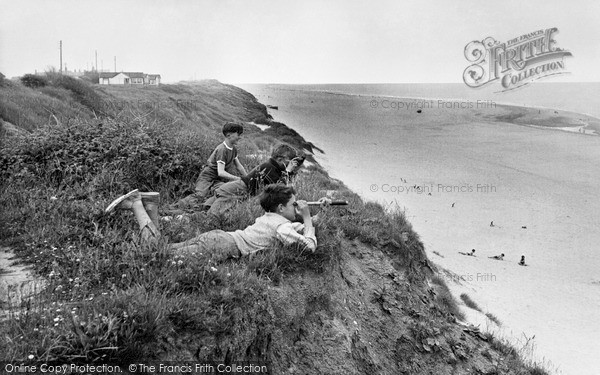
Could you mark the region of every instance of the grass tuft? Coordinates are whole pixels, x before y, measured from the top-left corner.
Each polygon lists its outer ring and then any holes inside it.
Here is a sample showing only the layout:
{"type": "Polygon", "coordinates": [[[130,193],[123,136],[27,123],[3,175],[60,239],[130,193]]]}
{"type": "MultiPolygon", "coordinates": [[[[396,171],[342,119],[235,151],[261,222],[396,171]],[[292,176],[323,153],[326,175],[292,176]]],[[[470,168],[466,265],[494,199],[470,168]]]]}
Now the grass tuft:
{"type": "Polygon", "coordinates": [[[444,279],[438,275],[431,276],[431,283],[437,286],[436,291],[435,301],[438,306],[444,311],[448,313],[453,315],[460,320],[465,320],[465,315],[460,309],[458,305],[456,300],[449,289],[444,279]]]}
{"type": "Polygon", "coordinates": [[[486,317],[499,326],[502,326],[502,324],[500,320],[494,315],[488,312],[484,315],[486,315],[486,317]]]}
{"type": "Polygon", "coordinates": [[[460,296],[461,300],[462,299],[466,306],[477,311],[482,312],[481,308],[465,293],[462,293],[460,296]]]}

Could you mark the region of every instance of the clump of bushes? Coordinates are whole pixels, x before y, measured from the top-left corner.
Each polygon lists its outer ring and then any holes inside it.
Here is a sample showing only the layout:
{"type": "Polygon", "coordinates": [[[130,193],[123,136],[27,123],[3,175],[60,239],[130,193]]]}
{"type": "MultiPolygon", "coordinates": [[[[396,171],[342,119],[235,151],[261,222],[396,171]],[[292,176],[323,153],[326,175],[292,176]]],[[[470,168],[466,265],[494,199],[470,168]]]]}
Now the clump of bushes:
{"type": "Polygon", "coordinates": [[[20,140],[2,150],[0,157],[0,177],[6,181],[13,179],[20,179],[38,186],[41,180],[45,186],[57,188],[68,186],[84,186],[97,194],[104,192],[113,193],[133,188],[155,191],[176,187],[181,184],[189,183],[199,172],[202,164],[197,161],[206,159],[208,146],[202,147],[206,140],[202,137],[189,137],[186,142],[179,143],[159,129],[137,128],[106,119],[101,122],[78,122],[63,126],[46,127],[38,130],[31,136],[20,140]]]}
{"type": "Polygon", "coordinates": [[[53,72],[47,72],[46,77],[51,86],[63,88],[70,91],[73,95],[74,99],[97,114],[101,114],[104,113],[104,103],[100,96],[97,94],[91,86],[91,84],[79,79],[53,72]]]}
{"type": "Polygon", "coordinates": [[[99,73],[95,72],[85,72],[85,74],[80,78],[92,84],[99,84],[99,73]]]}
{"type": "Polygon", "coordinates": [[[45,77],[37,75],[31,74],[26,74],[20,78],[22,84],[33,89],[47,86],[49,82],[48,81],[45,77]]]}

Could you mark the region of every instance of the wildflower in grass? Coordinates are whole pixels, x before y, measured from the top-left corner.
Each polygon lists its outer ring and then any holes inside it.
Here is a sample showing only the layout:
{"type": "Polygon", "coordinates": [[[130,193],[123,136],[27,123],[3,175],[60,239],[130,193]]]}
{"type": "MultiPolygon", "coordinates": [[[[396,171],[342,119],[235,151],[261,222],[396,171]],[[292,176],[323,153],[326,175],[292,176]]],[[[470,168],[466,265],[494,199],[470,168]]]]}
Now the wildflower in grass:
{"type": "Polygon", "coordinates": [[[32,355],[31,353],[28,357],[29,360],[32,360],[34,357],[33,353],[32,355]]]}

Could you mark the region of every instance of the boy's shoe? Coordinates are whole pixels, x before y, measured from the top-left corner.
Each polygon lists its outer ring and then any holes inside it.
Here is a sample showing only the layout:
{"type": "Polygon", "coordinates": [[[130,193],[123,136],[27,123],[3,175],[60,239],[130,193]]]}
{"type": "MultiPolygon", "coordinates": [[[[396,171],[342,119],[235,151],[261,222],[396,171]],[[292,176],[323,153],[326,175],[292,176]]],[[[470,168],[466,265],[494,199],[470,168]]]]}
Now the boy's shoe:
{"type": "Polygon", "coordinates": [[[115,209],[131,209],[134,201],[142,199],[138,189],[134,189],[128,193],[116,199],[108,205],[104,213],[108,213],[115,209]]]}

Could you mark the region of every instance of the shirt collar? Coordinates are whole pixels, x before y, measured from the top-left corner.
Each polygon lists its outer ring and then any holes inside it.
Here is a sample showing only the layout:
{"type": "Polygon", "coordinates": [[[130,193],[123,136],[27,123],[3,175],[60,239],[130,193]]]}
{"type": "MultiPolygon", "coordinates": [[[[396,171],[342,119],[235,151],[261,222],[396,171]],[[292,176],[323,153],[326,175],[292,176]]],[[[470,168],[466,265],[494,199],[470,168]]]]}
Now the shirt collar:
{"type": "Polygon", "coordinates": [[[264,215],[266,217],[270,217],[270,218],[279,222],[282,223],[291,222],[288,219],[277,213],[271,212],[265,212],[264,215]]]}
{"type": "Polygon", "coordinates": [[[225,147],[229,150],[233,150],[233,147],[229,147],[226,143],[225,140],[223,143],[225,147]]]}

